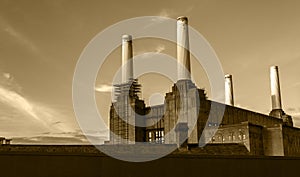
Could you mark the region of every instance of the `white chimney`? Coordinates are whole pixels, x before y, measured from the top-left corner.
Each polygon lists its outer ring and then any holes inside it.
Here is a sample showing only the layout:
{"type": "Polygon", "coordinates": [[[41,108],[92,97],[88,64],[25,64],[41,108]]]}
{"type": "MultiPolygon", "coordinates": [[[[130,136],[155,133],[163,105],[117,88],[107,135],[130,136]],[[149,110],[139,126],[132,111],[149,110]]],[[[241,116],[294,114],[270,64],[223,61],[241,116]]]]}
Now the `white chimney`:
{"type": "Polygon", "coordinates": [[[191,78],[190,74],[191,70],[190,65],[190,60],[189,43],[188,24],[188,18],[186,17],[178,17],[177,20],[177,59],[180,64],[178,66],[178,80],[183,80],[187,79],[190,80],[191,78]]]}
{"type": "Polygon", "coordinates": [[[130,35],[123,35],[122,38],[122,83],[125,83],[133,79],[133,58],[132,41],[132,36],[130,35]]]}
{"type": "Polygon", "coordinates": [[[279,79],[278,66],[271,66],[270,69],[270,75],[271,91],[272,109],[273,110],[282,109],[281,100],[280,84],[279,79]]]}
{"type": "Polygon", "coordinates": [[[233,88],[232,75],[227,74],[226,76],[225,74],[225,104],[229,105],[234,106],[234,103],[233,88]]]}

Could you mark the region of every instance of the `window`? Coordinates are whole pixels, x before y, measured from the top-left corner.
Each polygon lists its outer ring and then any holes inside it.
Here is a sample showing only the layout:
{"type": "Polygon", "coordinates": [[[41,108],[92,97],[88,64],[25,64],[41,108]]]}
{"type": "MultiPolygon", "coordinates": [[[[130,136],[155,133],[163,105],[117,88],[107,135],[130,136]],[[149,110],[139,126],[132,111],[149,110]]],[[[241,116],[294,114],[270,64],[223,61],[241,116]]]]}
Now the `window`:
{"type": "Polygon", "coordinates": [[[215,141],[215,137],[213,136],[211,140],[213,143],[215,141]]]}
{"type": "Polygon", "coordinates": [[[152,133],[150,131],[148,135],[149,139],[149,142],[152,142],[152,133]]]}
{"type": "Polygon", "coordinates": [[[161,131],[161,143],[164,143],[164,131],[161,131]]]}
{"type": "Polygon", "coordinates": [[[164,143],[164,131],[162,130],[154,130],[148,133],[148,138],[149,142],[156,143],[160,143],[158,144],[164,143]]]}

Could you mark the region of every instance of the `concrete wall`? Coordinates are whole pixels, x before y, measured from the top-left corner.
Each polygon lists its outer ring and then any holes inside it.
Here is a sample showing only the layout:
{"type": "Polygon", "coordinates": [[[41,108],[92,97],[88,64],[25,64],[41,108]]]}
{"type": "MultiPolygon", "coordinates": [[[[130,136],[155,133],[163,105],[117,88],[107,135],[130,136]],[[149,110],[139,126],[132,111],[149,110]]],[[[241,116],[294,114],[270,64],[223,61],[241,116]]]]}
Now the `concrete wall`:
{"type": "MultiPolygon", "coordinates": [[[[248,122],[244,122],[240,124],[228,125],[224,125],[219,127],[215,133],[215,131],[213,126],[205,130],[205,135],[209,143],[213,144],[217,143],[218,144],[228,144],[237,143],[245,146],[251,155],[264,155],[263,132],[263,127],[252,124],[248,122]]],[[[235,150],[232,149],[233,154],[235,150]]]]}
{"type": "Polygon", "coordinates": [[[279,127],[273,127],[267,128],[263,130],[263,138],[264,150],[264,154],[267,156],[284,156],[283,138],[282,131],[282,126],[277,126],[279,127]]]}
{"type": "Polygon", "coordinates": [[[263,129],[265,129],[261,126],[253,125],[254,124],[250,124],[248,125],[249,131],[249,138],[250,150],[250,154],[255,155],[264,155],[264,151],[263,136],[263,129]]]}
{"type": "Polygon", "coordinates": [[[283,138],[284,154],[286,156],[300,156],[300,129],[298,128],[283,126],[282,129],[283,138]]]}
{"type": "Polygon", "coordinates": [[[246,123],[231,125],[227,125],[218,127],[217,131],[213,134],[215,128],[214,127],[214,126],[211,127],[204,132],[207,138],[209,138],[209,142],[212,143],[221,143],[225,144],[234,143],[239,143],[245,145],[250,153],[249,133],[248,124],[246,121],[246,123]]]}
{"type": "Polygon", "coordinates": [[[283,123],[282,119],[277,118],[262,114],[240,108],[227,105],[225,110],[224,115],[222,122],[222,124],[235,124],[240,123],[246,121],[253,124],[263,126],[276,126],[283,124],[283,123]]]}

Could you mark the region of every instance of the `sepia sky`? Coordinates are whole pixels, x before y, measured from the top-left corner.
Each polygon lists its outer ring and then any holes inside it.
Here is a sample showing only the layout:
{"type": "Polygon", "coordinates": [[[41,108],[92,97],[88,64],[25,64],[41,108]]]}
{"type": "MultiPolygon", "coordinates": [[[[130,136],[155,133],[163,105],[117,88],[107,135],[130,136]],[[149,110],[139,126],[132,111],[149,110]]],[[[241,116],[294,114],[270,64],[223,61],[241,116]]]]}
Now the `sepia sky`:
{"type": "MultiPolygon", "coordinates": [[[[209,42],[217,53],[225,73],[231,73],[233,77],[235,104],[240,107],[263,113],[268,114],[271,108],[269,80],[269,67],[273,65],[279,65],[283,107],[286,113],[293,115],[294,123],[300,128],[300,2],[295,0],[254,0],[250,1],[236,0],[187,0],[183,1],[171,0],[157,1],[129,0],[125,1],[117,0],[104,1],[94,0],[81,1],[77,0],[0,0],[0,136],[11,137],[17,137],[21,143],[26,142],[35,143],[39,142],[54,143],[60,138],[64,138],[71,143],[86,143],[77,124],[72,105],[72,79],[77,60],[84,48],[94,36],[109,26],[126,19],[141,16],[164,16],[172,18],[183,15],[189,17],[189,24],[203,35],[209,42]],[[49,139],[49,137],[57,137],[57,140],[49,139]]],[[[97,100],[102,116],[107,116],[110,103],[110,79],[106,77],[112,74],[109,68],[119,66],[121,62],[121,54],[119,49],[112,53],[107,62],[107,67],[100,70],[97,81],[97,100]]],[[[147,101],[152,92],[159,92],[163,94],[170,89],[172,83],[156,75],[150,76],[146,75],[140,79],[143,86],[143,97],[147,101]]],[[[148,43],[141,41],[134,42],[134,54],[146,52],[173,53],[173,47],[165,41],[148,40],[148,43]]],[[[201,88],[209,88],[205,76],[201,79],[202,72],[194,66],[192,71],[197,84],[201,88]]],[[[102,132],[91,132],[91,136],[104,136],[102,132]]]]}

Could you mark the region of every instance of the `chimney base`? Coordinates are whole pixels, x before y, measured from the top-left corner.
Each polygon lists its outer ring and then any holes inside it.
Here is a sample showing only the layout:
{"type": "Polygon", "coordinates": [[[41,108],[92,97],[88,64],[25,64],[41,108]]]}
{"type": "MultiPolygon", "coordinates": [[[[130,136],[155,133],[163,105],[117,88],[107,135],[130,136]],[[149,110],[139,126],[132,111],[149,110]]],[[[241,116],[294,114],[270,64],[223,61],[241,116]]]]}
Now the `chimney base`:
{"type": "Polygon", "coordinates": [[[278,118],[283,119],[283,121],[284,125],[293,127],[293,123],[292,118],[291,116],[286,114],[282,109],[274,109],[269,113],[269,117],[270,116],[278,118]]]}
{"type": "Polygon", "coordinates": [[[278,118],[282,118],[283,115],[285,115],[284,111],[281,109],[273,109],[269,114],[270,116],[278,118]]]}

